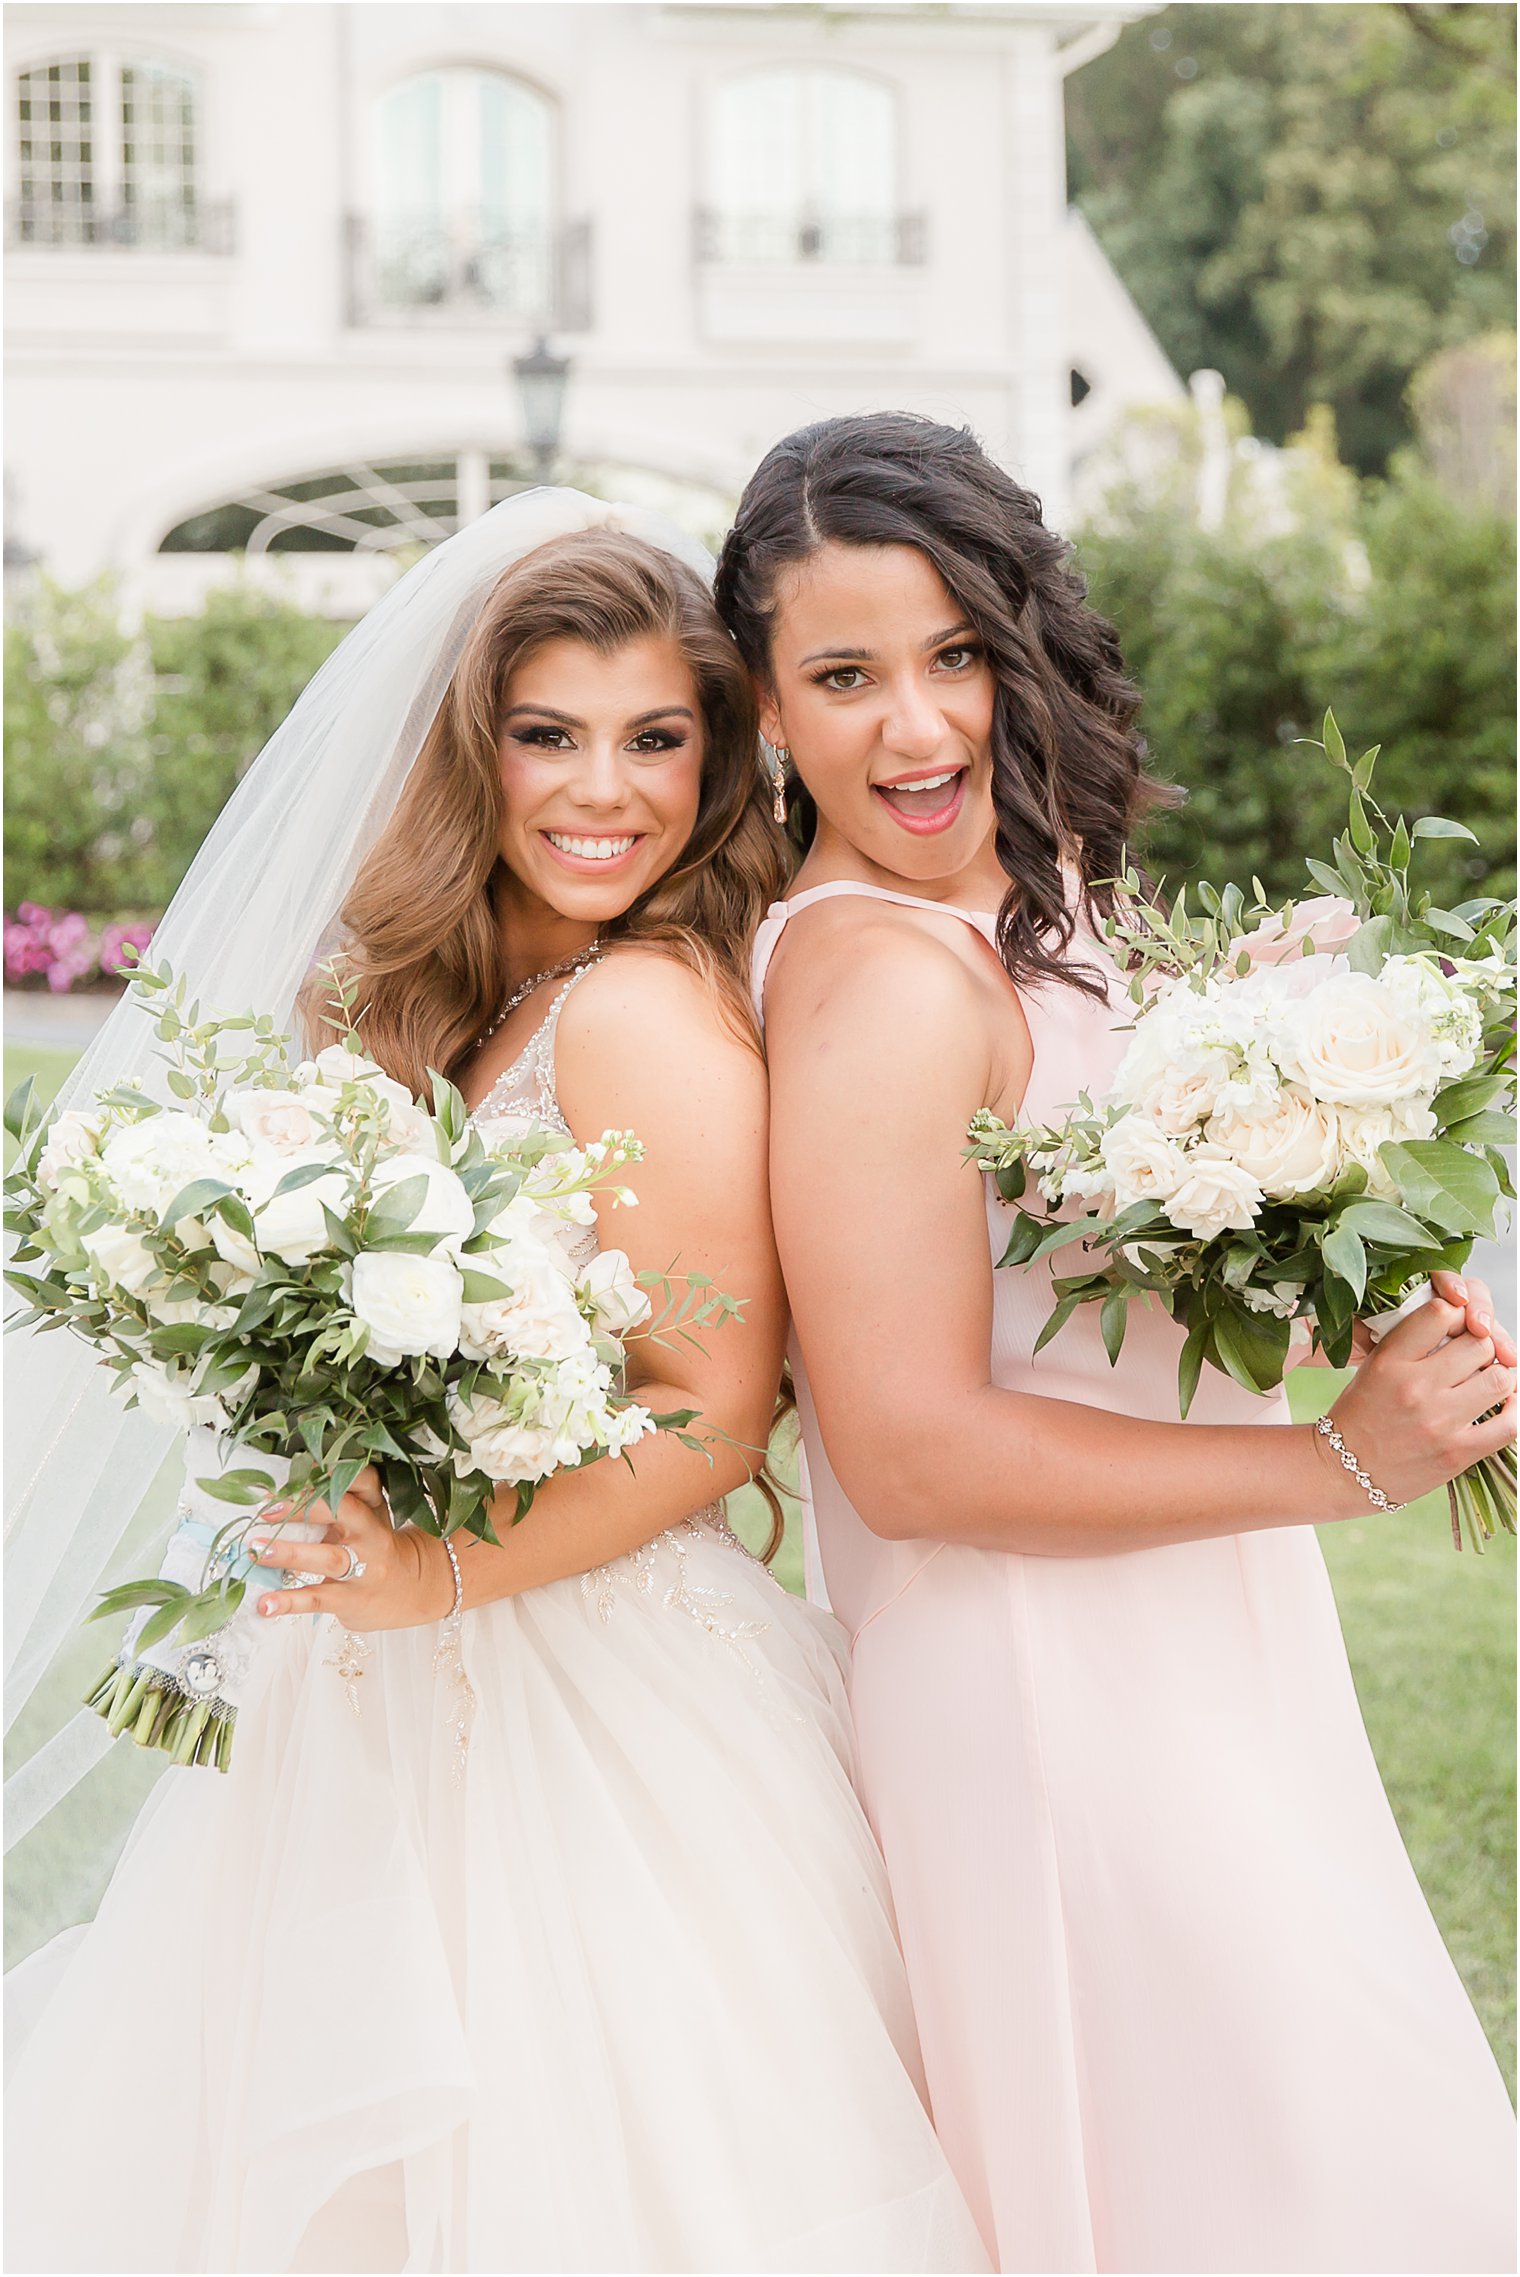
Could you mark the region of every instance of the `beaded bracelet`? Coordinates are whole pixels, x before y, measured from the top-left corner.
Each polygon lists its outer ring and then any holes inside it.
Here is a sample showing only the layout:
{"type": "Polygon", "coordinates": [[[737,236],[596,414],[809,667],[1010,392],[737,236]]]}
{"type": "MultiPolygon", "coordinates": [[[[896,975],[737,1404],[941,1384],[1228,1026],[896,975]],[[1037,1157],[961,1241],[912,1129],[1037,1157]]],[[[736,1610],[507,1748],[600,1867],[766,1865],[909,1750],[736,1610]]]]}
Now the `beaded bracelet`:
{"type": "Polygon", "coordinates": [[[1392,1500],[1377,1486],[1360,1466],[1357,1458],[1346,1444],[1329,1414],[1324,1414],[1315,1422],[1314,1429],[1319,1435],[1325,1438],[1345,1469],[1352,1474],[1357,1484],[1365,1491],[1372,1506],[1380,1512],[1401,1509],[1403,1504],[1392,1500]]]}

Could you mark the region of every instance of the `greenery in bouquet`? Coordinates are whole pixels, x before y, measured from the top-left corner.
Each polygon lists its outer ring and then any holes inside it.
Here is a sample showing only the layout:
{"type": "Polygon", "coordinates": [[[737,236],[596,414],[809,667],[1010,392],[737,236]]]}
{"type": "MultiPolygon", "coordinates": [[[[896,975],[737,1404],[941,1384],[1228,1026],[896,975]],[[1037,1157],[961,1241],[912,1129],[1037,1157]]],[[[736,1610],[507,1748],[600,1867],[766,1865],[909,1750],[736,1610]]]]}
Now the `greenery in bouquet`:
{"type": "MultiPolygon", "coordinates": [[[[1132,1302],[1155,1300],[1186,1329],[1179,1361],[1179,1406],[1186,1417],[1205,1363],[1259,1392],[1280,1384],[1298,1322],[1334,1366],[1347,1365],[1357,1318],[1375,1323],[1416,1297],[1434,1267],[1462,1265],[1475,1238],[1492,1234],[1513,1185],[1505,1151],[1514,1141],[1515,905],[1484,896],[1441,908],[1413,880],[1419,842],[1472,834],[1436,816],[1390,823],[1369,793],[1378,748],[1351,760],[1330,712],[1318,748],[1349,777],[1349,819],[1328,860],[1306,863],[1315,896],[1273,908],[1257,883],[1182,890],[1170,906],[1127,868],[1103,930],[1136,1009],[1129,1044],[1103,1099],[1082,1096],[1058,1124],[1009,1126],[987,1112],[973,1119],[968,1152],[1014,1210],[1003,1266],[1076,1260],[1070,1270],[1050,1266],[1054,1306],[1035,1348],[1044,1347],[1082,1305],[1097,1304],[1109,1361],[1118,1361],[1132,1302]]],[[[1514,1450],[1477,1464],[1450,1488],[1454,1538],[1480,1548],[1498,1524],[1515,1530],[1514,1450]]]]}
{"type": "Polygon", "coordinates": [[[314,1501],[334,1506],[366,1464],[376,1464],[396,1523],[496,1540],[492,1514],[505,1487],[515,1523],[553,1472],[625,1452],[658,1427],[685,1434],[692,1412],[655,1416],[626,1392],[623,1336],[638,1324],[690,1334],[733,1313],[734,1302],[696,1278],[678,1292],[661,1276],[662,1317],[620,1250],[584,1251],[599,1188],[631,1203],[616,1174],[641,1153],[633,1134],[610,1132],[585,1149],[526,1121],[476,1130],[455,1087],[436,1075],[428,1108],[365,1056],[346,984],[333,974],[342,1038],[304,1061],[266,1015],[205,1020],[168,967],[142,968],[132,984],[153,1012],[172,1105],[129,1083],[63,1113],[41,1114],[28,1082],[6,1104],[19,1158],[6,1181],[6,1225],[15,1243],[5,1277],[24,1302],[8,1325],[71,1331],[93,1347],[124,1397],[235,1455],[186,1482],[192,1499],[226,1509],[201,1558],[107,1592],[95,1614],[133,1614],[122,1659],[91,1701],[137,1738],[196,1760],[190,1727],[226,1752],[233,1709],[200,1720],[180,1655],[236,1618],[251,1574],[242,1540],[277,1483],[295,1525],[314,1501]]]}

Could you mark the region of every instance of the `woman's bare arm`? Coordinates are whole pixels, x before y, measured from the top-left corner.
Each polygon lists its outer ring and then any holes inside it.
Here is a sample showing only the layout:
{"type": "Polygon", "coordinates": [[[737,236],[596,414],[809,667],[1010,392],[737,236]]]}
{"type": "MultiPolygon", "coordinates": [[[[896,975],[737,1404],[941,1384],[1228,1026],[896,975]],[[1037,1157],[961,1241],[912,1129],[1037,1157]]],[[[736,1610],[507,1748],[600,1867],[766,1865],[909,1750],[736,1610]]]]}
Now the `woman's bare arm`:
{"type": "MultiPolygon", "coordinates": [[[[812,925],[811,937],[784,940],[767,996],[773,1211],[787,1287],[830,1461],[866,1523],[884,1535],[938,1538],[1059,1556],[1109,1552],[1365,1512],[1365,1499],[1309,1427],[1186,1425],[1146,1420],[996,1386],[990,1376],[992,1284],[982,1182],[960,1156],[968,1115],[983,1103],[1009,1109],[976,977],[938,942],[888,912],[851,924],[816,910],[793,923],[812,925]]],[[[1508,1370],[1493,1371],[1485,1395],[1466,1381],[1493,1358],[1493,1344],[1465,1335],[1430,1359],[1427,1350],[1464,1321],[1460,1309],[1434,1304],[1393,1334],[1338,1409],[1345,1434],[1396,1500],[1425,1490],[1506,1436],[1506,1424],[1469,1428],[1485,1405],[1514,1391],[1508,1370]]]]}

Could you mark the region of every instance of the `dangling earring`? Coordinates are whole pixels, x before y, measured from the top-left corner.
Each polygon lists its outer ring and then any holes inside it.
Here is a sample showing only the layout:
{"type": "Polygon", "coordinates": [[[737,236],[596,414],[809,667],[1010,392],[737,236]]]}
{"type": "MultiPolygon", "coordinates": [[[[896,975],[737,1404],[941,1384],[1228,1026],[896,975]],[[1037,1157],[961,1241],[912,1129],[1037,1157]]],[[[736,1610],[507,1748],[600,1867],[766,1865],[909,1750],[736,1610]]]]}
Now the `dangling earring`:
{"type": "Polygon", "coordinates": [[[784,826],[787,820],[786,769],[791,757],[790,748],[783,746],[773,746],[773,817],[778,826],[784,826]]]}

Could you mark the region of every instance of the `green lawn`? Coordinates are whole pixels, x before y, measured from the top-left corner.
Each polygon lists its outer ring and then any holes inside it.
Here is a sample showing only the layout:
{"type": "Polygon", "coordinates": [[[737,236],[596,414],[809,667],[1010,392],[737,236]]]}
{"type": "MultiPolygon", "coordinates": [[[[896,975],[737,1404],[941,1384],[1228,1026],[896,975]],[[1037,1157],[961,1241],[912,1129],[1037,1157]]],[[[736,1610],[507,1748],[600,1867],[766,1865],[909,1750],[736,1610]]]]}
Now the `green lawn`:
{"type": "MultiPolygon", "coordinates": [[[[1434,1912],[1513,2088],[1515,2073],[1515,1542],[1502,1536],[1481,1559],[1452,1549],[1443,1501],[1432,1499],[1404,1511],[1320,1530],[1369,1733],[1394,1809],[1434,1912]]],[[[10,1931],[22,1947],[49,1911],[38,1883],[48,1867],[21,1845],[11,1888],[10,1931]]],[[[33,1072],[50,1097],[71,1063],[68,1052],[7,1046],[5,1087],[33,1072]]],[[[1342,1378],[1310,1368],[1289,1379],[1295,1414],[1306,1420],[1334,1397],[1342,1378]]],[[[751,1543],[765,1539],[769,1518],[753,1491],[733,1499],[733,1522],[751,1543]]],[[[794,1510],[775,1569],[790,1589],[801,1589],[800,1533],[794,1510]]]]}

